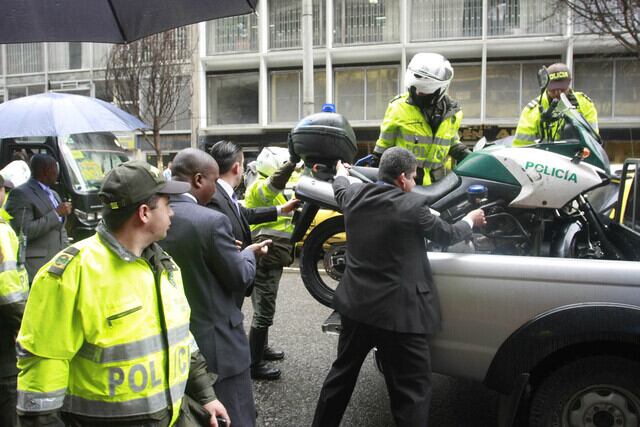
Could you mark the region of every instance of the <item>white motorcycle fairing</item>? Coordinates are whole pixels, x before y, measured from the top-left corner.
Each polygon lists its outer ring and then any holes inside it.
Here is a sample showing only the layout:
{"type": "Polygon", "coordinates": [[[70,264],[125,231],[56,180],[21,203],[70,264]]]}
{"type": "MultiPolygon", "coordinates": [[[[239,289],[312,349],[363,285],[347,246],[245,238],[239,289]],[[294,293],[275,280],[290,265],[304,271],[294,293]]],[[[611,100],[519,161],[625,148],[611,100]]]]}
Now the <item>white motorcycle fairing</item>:
{"type": "Polygon", "coordinates": [[[520,208],[562,208],[577,197],[602,183],[602,179],[597,168],[585,162],[573,163],[570,158],[557,154],[534,148],[506,148],[502,149],[492,150],[491,154],[514,176],[521,186],[521,190],[517,197],[511,202],[509,206],[520,208]]]}

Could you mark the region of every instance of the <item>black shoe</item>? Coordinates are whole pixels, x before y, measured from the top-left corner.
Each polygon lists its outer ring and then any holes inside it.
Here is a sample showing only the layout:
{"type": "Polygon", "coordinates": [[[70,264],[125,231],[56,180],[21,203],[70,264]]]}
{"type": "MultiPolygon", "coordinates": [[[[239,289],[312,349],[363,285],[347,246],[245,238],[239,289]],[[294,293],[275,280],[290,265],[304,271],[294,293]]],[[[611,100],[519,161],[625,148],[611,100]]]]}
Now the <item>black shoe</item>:
{"type": "Polygon", "coordinates": [[[273,361],[282,360],[284,357],[284,352],[282,351],[273,350],[272,348],[268,346],[264,348],[263,356],[263,360],[273,361]]]}
{"type": "Polygon", "coordinates": [[[279,369],[270,367],[264,363],[259,364],[259,365],[251,367],[251,375],[252,379],[263,380],[275,380],[279,379],[281,375],[281,371],[279,369]]]}

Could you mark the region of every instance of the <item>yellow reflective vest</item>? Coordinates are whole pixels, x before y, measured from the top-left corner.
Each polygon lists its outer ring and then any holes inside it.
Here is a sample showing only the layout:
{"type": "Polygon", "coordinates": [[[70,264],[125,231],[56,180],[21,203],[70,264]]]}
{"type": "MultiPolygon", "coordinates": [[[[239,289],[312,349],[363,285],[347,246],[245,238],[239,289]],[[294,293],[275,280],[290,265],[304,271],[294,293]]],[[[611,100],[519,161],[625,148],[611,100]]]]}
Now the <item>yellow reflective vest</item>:
{"type": "MultiPolygon", "coordinates": [[[[527,104],[521,114],[517,127],[513,146],[525,146],[535,144],[542,138],[540,121],[541,117],[538,97],[527,104]]],[[[593,102],[588,96],[581,92],[572,91],[569,98],[578,110],[596,132],[599,132],[598,126],[597,111],[593,102]]],[[[564,120],[557,120],[551,124],[551,132],[554,141],[561,139],[562,129],[564,125],[564,120]]],[[[550,102],[549,97],[545,94],[542,98],[542,102],[543,112],[549,108],[550,102]]]]}
{"type": "MultiPolygon", "coordinates": [[[[287,203],[287,199],[283,193],[283,191],[276,188],[272,185],[269,178],[260,176],[245,192],[245,207],[250,208],[277,206],[287,203]]],[[[260,235],[265,235],[279,237],[285,239],[289,239],[294,228],[291,216],[279,215],[276,221],[250,225],[253,237],[260,235]]],[[[290,179],[286,186],[295,180],[296,179],[290,179]]]]}
{"type": "Polygon", "coordinates": [[[419,107],[409,103],[409,92],[396,97],[389,103],[380,128],[380,134],[373,152],[380,153],[394,146],[400,146],[412,152],[418,160],[418,166],[424,169],[423,185],[431,185],[430,172],[435,166],[446,165],[450,147],[459,141],[458,131],[463,118],[463,114],[459,107],[446,96],[445,101],[448,107],[438,128],[435,133],[425,118],[419,107]]]}
{"type": "Polygon", "coordinates": [[[27,273],[25,267],[18,262],[18,239],[14,231],[4,219],[0,218],[0,378],[13,376],[17,375],[14,338],[19,327],[29,290],[27,273]]]}
{"type": "Polygon", "coordinates": [[[138,258],[124,249],[108,231],[99,229],[98,233],[65,249],[44,266],[35,277],[18,338],[18,411],[31,414],[60,409],[70,414],[103,418],[142,416],[170,410],[172,425],[177,419],[189,372],[191,352],[198,350],[189,331],[190,310],[184,292],[179,267],[154,243],[138,258]]]}

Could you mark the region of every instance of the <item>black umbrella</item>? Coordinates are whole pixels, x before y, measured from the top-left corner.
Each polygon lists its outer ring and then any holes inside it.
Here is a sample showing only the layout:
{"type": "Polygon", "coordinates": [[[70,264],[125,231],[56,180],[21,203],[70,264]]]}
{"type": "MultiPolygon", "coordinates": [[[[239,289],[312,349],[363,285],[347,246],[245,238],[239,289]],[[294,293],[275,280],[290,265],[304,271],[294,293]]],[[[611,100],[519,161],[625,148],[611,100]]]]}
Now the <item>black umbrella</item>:
{"type": "Polygon", "coordinates": [[[257,0],[0,0],[0,44],[11,43],[44,42],[89,42],[126,43],[173,28],[197,22],[254,12],[257,0]]]}

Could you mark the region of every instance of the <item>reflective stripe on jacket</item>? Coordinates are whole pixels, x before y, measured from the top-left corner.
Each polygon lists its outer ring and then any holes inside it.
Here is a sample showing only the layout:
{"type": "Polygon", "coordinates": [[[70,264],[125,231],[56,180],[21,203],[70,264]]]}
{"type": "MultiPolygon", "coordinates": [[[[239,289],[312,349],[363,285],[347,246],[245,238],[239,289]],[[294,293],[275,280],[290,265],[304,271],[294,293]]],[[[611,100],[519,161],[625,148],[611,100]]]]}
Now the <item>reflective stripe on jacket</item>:
{"type": "MultiPolygon", "coordinates": [[[[245,191],[245,207],[250,208],[278,206],[284,204],[288,201],[282,191],[272,186],[269,178],[260,177],[245,191]]],[[[267,235],[281,237],[286,239],[290,238],[293,230],[292,216],[278,216],[276,221],[258,224],[253,224],[250,226],[253,237],[264,234],[267,235]]]]}
{"type": "Polygon", "coordinates": [[[18,372],[16,367],[15,346],[14,338],[19,328],[29,290],[27,273],[24,265],[18,265],[17,257],[19,244],[17,236],[9,224],[0,218],[0,378],[15,376],[18,372]]]}
{"type": "MultiPolygon", "coordinates": [[[[516,131],[515,138],[512,144],[514,146],[523,146],[535,144],[538,140],[542,138],[540,124],[541,115],[539,107],[539,99],[537,98],[527,104],[521,114],[516,131]]],[[[572,93],[577,104],[576,108],[589,123],[596,132],[599,132],[596,107],[591,99],[582,92],[573,91],[572,93]]],[[[561,126],[565,126],[563,120],[558,120],[551,125],[551,129],[553,140],[558,140],[562,137],[561,126]]],[[[549,108],[550,102],[549,97],[545,94],[542,98],[542,102],[543,112],[549,108]]]]}
{"type": "Polygon", "coordinates": [[[380,135],[376,143],[375,152],[381,153],[385,150],[394,146],[400,146],[412,152],[418,160],[418,166],[423,168],[425,172],[422,185],[431,185],[429,171],[436,166],[445,165],[450,147],[459,141],[458,130],[463,117],[462,111],[448,97],[444,100],[451,108],[444,112],[443,118],[435,134],[425,118],[419,107],[413,105],[408,102],[409,92],[396,97],[389,103],[380,128],[380,135]]]}
{"type": "Polygon", "coordinates": [[[18,365],[21,370],[18,379],[18,409],[29,414],[60,409],[71,414],[95,417],[125,417],[151,414],[168,409],[172,410],[171,425],[177,420],[189,372],[190,354],[197,348],[189,330],[190,309],[185,297],[179,268],[155,244],[145,250],[164,256],[159,272],[154,273],[145,254],[141,258],[116,252],[102,234],[98,233],[61,252],[42,268],[35,278],[18,338],[18,365]]]}

